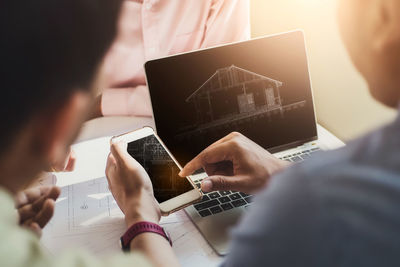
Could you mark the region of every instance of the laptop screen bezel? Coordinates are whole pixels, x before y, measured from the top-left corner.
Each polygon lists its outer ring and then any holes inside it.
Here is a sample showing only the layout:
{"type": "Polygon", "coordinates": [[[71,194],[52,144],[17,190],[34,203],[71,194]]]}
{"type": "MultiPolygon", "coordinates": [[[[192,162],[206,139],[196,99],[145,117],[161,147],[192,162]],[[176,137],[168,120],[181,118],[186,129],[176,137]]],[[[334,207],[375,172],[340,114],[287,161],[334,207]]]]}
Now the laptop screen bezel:
{"type": "Polygon", "coordinates": [[[306,138],[300,139],[289,143],[271,147],[265,149],[271,153],[275,153],[279,152],[295,147],[300,146],[306,143],[318,140],[317,121],[316,111],[314,99],[313,89],[310,70],[308,53],[306,40],[304,31],[300,29],[296,29],[291,31],[268,35],[263,36],[243,41],[224,44],[196,50],[162,57],[146,61],[144,65],[146,83],[148,87],[150,98],[151,105],[155,128],[156,133],[157,131],[157,122],[156,115],[153,108],[152,100],[155,94],[151,91],[155,89],[150,86],[148,79],[149,66],[153,64],[159,64],[162,60],[173,57],[178,57],[199,52],[205,50],[209,50],[221,47],[229,46],[246,42],[251,42],[256,40],[263,39],[285,35],[298,34],[300,33],[302,35],[303,45],[305,49],[306,62],[308,75],[308,79],[309,85],[313,110],[314,122],[314,134],[306,138]]]}

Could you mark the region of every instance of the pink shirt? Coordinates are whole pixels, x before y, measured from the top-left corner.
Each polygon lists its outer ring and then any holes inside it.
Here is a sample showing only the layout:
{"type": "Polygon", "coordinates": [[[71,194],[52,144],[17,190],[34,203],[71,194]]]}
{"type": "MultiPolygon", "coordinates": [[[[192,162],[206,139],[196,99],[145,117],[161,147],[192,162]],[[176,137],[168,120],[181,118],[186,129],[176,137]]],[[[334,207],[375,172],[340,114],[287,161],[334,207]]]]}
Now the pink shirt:
{"type": "Polygon", "coordinates": [[[250,39],[249,6],[249,0],[124,0],[117,37],[114,43],[105,58],[104,73],[105,81],[109,88],[103,91],[102,106],[103,115],[125,115],[148,116],[152,115],[149,95],[145,80],[143,65],[148,60],[169,55],[232,42],[250,39]]]}

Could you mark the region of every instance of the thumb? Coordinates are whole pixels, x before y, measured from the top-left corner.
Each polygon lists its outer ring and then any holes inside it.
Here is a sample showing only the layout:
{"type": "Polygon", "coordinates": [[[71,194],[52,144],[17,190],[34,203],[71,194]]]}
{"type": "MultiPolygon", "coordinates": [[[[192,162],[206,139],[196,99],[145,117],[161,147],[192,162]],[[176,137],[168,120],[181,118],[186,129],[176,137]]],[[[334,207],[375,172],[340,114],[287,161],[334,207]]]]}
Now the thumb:
{"type": "Polygon", "coordinates": [[[127,165],[129,161],[133,160],[132,159],[127,150],[127,144],[126,142],[120,141],[121,142],[116,142],[111,144],[110,151],[117,163],[117,164],[121,163],[127,165]]]}
{"type": "Polygon", "coordinates": [[[238,176],[232,176],[214,175],[216,176],[211,176],[207,178],[202,181],[201,188],[203,192],[208,192],[220,190],[225,191],[232,190],[236,191],[240,191],[241,183],[242,179],[238,176]]]}

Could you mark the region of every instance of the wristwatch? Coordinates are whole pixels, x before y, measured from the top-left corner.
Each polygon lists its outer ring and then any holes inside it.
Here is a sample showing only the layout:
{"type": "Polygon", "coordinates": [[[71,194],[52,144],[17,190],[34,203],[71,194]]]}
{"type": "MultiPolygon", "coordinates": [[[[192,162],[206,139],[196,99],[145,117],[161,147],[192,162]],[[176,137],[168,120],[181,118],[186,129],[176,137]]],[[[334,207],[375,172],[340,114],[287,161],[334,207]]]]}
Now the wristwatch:
{"type": "Polygon", "coordinates": [[[144,233],[149,232],[158,234],[164,237],[169,243],[172,247],[172,242],[169,234],[164,228],[157,224],[150,222],[142,221],[144,222],[140,222],[136,223],[130,227],[120,239],[120,243],[122,250],[126,252],[131,250],[130,249],[130,244],[133,239],[138,235],[144,233]]]}

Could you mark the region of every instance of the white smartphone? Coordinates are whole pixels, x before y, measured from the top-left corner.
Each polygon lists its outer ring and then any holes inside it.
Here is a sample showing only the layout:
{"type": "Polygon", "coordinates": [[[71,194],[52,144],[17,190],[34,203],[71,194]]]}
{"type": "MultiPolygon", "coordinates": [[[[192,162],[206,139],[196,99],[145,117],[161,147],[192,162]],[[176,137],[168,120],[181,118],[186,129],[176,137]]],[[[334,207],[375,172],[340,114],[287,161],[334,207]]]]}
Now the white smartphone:
{"type": "Polygon", "coordinates": [[[159,204],[162,215],[166,216],[172,213],[188,206],[202,199],[202,193],[189,177],[182,178],[178,174],[182,168],[150,126],[144,128],[112,138],[112,141],[123,141],[128,144],[127,149],[129,154],[144,167],[152,182],[155,197],[159,204]]]}

